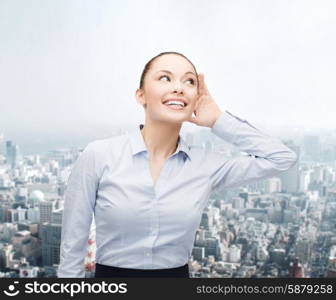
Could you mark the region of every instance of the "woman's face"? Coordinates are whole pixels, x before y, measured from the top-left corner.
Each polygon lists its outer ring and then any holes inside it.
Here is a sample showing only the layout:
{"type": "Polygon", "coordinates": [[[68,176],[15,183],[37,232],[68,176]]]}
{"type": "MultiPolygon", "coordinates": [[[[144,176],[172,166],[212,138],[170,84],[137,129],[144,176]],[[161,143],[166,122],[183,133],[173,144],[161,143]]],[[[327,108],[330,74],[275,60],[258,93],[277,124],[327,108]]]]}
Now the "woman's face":
{"type": "Polygon", "coordinates": [[[142,104],[147,104],[146,111],[147,116],[154,120],[176,123],[182,123],[190,118],[194,110],[196,101],[198,97],[197,75],[192,65],[184,58],[175,54],[167,54],[159,57],[154,60],[149,71],[147,73],[144,80],[144,85],[142,90],[138,89],[136,95],[138,101],[142,104]],[[168,99],[174,100],[179,100],[184,102],[184,108],[179,105],[169,104],[168,99]]]}

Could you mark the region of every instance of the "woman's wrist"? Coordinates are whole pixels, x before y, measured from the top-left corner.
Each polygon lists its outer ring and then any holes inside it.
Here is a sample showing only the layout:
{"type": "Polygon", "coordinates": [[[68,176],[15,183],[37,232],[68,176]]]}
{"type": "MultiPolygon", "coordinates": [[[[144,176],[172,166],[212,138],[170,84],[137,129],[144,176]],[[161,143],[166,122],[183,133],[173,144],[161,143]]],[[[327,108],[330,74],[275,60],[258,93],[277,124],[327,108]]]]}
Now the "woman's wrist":
{"type": "Polygon", "coordinates": [[[220,117],[223,112],[222,110],[218,110],[216,114],[215,113],[214,121],[210,124],[209,128],[212,128],[216,122],[220,117]]]}

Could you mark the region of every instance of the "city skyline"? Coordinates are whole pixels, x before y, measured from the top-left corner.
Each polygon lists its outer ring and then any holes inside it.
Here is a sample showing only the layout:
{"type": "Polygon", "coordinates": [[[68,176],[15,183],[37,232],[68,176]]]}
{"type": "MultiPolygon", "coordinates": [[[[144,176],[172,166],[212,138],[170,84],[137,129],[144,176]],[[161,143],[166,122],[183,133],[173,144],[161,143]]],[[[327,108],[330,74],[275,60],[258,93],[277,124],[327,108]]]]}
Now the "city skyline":
{"type": "MultiPolygon", "coordinates": [[[[289,278],[306,277],[335,277],[336,269],[335,207],[336,203],[336,142],[330,152],[326,152],[325,144],[316,136],[303,136],[303,144],[298,145],[292,140],[287,140],[285,144],[297,153],[299,159],[293,167],[277,176],[238,187],[212,193],[207,206],[203,211],[201,221],[196,233],[193,249],[189,259],[190,277],[220,278],[241,277],[285,277],[289,278]]],[[[54,277],[59,263],[59,255],[64,197],[68,176],[82,149],[68,149],[50,152],[48,156],[32,155],[22,160],[19,156],[18,145],[14,142],[7,140],[5,161],[0,160],[0,255],[5,257],[0,267],[0,274],[6,274],[12,277],[54,277]]],[[[227,148],[227,142],[205,132],[186,136],[189,143],[219,151],[224,155],[238,155],[234,148],[227,148]]],[[[95,269],[96,249],[95,222],[93,219],[90,230],[87,252],[83,265],[87,277],[92,277],[95,269]]]]}

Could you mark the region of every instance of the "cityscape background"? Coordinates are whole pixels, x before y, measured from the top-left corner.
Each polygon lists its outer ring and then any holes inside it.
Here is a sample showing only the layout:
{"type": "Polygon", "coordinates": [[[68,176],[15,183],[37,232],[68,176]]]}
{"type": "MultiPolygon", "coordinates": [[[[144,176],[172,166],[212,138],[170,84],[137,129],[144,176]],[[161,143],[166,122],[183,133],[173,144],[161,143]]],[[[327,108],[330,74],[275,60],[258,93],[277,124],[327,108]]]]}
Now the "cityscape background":
{"type": "MultiPolygon", "coordinates": [[[[336,68],[336,40],[332,38],[336,30],[336,2],[331,0],[270,0],[157,1],[104,1],[0,0],[0,277],[55,277],[58,265],[64,193],[72,166],[88,142],[129,131],[144,120],[143,110],[134,97],[145,62],[162,51],[177,51],[186,55],[204,75],[209,89],[219,106],[246,120],[264,132],[279,138],[298,154],[299,159],[296,165],[279,176],[212,195],[197,232],[189,264],[191,277],[336,277],[336,131],[335,112],[336,86],[333,81],[336,68]]],[[[231,155],[238,155],[239,151],[204,128],[185,122],[181,132],[189,143],[231,155]]],[[[92,277],[95,265],[95,231],[93,222],[84,265],[88,277],[92,277]]]]}
{"type": "MultiPolygon", "coordinates": [[[[316,136],[307,134],[296,141],[282,138],[283,142],[298,154],[299,160],[292,168],[274,177],[236,188],[231,188],[219,193],[213,193],[207,206],[202,215],[201,223],[197,231],[189,265],[191,277],[336,277],[336,130],[331,130],[329,136],[316,136]]],[[[73,164],[83,149],[75,147],[54,150],[40,154],[22,155],[18,144],[0,135],[0,277],[55,277],[59,262],[64,196],[67,180],[73,164]]],[[[208,129],[201,129],[196,132],[182,135],[190,145],[196,145],[231,156],[240,155],[239,149],[214,135],[208,129]]],[[[90,231],[87,254],[85,261],[86,277],[93,277],[95,268],[95,226],[94,218],[90,231]]]]}

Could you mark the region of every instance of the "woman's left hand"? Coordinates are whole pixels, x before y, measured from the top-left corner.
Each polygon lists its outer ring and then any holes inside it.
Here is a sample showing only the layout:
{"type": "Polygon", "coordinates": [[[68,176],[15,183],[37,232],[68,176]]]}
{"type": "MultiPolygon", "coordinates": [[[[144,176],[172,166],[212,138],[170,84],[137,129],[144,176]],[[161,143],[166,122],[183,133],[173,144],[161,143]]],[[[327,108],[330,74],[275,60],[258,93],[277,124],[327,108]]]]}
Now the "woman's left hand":
{"type": "Polygon", "coordinates": [[[211,128],[214,124],[222,112],[210,94],[204,81],[204,74],[199,72],[198,79],[199,83],[198,92],[198,99],[197,99],[194,112],[196,117],[190,116],[192,117],[186,121],[188,121],[195,124],[199,126],[209,127],[211,128]]]}

